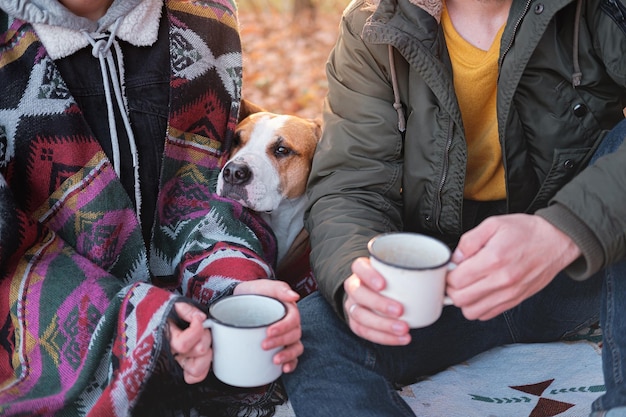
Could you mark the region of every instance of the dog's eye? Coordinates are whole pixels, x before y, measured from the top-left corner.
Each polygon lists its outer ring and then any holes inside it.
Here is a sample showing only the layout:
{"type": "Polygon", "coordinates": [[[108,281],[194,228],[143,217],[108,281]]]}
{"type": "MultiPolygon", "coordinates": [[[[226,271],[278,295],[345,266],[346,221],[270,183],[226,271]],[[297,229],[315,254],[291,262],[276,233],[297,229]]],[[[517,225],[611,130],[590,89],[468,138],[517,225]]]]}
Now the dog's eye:
{"type": "Polygon", "coordinates": [[[237,147],[240,146],[241,142],[241,133],[238,131],[236,131],[233,138],[233,147],[237,147]]]}
{"type": "Polygon", "coordinates": [[[276,156],[277,157],[284,157],[289,155],[293,153],[291,149],[285,146],[280,145],[275,148],[274,153],[276,156]]]}

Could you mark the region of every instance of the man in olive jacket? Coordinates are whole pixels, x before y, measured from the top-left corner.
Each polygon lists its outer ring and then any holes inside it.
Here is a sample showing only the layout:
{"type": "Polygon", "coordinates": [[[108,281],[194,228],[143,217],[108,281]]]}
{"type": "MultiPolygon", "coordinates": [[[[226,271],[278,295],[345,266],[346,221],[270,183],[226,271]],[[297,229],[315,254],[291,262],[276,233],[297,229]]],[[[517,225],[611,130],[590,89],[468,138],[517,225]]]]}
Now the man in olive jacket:
{"type": "Polygon", "coordinates": [[[296,373],[283,378],[297,416],[413,416],[393,387],[439,371],[493,347],[510,343],[555,341],[600,319],[604,337],[603,354],[606,393],[593,404],[592,416],[626,416],[626,330],[618,318],[626,312],[626,145],[621,145],[626,134],[623,111],[626,92],[626,8],[620,0],[445,0],[382,0],[377,4],[356,0],[344,11],[339,38],[327,64],[329,91],[324,113],[324,134],[317,151],[309,186],[310,205],[306,221],[312,244],[312,263],[320,291],[300,302],[305,350],[296,373]],[[386,282],[369,264],[366,243],[377,234],[392,231],[418,232],[442,239],[454,250],[452,261],[458,265],[447,277],[447,292],[456,306],[445,307],[440,319],[428,328],[412,329],[401,319],[402,305],[380,294],[386,282]]]}

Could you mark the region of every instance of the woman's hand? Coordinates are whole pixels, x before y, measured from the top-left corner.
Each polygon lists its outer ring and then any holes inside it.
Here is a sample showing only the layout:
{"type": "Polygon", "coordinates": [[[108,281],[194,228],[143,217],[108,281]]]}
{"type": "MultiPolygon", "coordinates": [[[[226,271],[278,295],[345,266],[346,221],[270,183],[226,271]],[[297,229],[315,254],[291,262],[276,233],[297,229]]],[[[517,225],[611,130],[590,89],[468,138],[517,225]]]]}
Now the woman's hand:
{"type": "Polygon", "coordinates": [[[303,346],[301,340],[301,328],[299,312],[296,303],[300,296],[290,288],[288,284],[282,281],[263,279],[258,279],[251,281],[246,281],[239,284],[235,287],[234,294],[256,294],[269,296],[277,299],[283,302],[287,308],[287,314],[284,319],[270,326],[267,331],[267,337],[262,343],[262,349],[269,350],[281,346],[285,347],[274,356],[274,363],[278,364],[282,364],[282,370],[286,373],[292,372],[297,367],[298,357],[303,353],[303,346]]]}
{"type": "Polygon", "coordinates": [[[376,343],[387,345],[407,345],[411,340],[408,324],[399,318],[403,313],[403,307],[401,303],[384,296],[379,292],[385,288],[386,283],[384,279],[371,265],[368,257],[362,257],[355,260],[352,265],[352,275],[344,283],[344,288],[346,295],[344,302],[344,310],[350,327],[354,333],[363,338],[376,343]]]}
{"type": "Polygon", "coordinates": [[[200,382],[204,380],[208,374],[211,366],[213,355],[211,334],[209,330],[203,328],[203,322],[206,318],[206,314],[198,309],[194,306],[185,302],[176,302],[173,307],[181,320],[191,323],[188,328],[181,330],[170,318],[168,321],[170,337],[170,349],[176,360],[183,370],[184,379],[187,384],[192,384],[200,382]]]}

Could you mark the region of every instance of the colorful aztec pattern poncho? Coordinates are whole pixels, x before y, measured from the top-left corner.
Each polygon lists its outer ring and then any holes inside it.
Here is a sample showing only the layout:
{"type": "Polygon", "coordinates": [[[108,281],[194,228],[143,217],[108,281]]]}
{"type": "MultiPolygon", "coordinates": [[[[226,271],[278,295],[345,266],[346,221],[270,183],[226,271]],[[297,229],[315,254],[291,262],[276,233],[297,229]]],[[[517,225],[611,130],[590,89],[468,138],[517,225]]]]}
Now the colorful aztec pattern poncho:
{"type": "Polygon", "coordinates": [[[12,80],[0,86],[0,415],[124,416],[131,412],[144,386],[157,370],[157,361],[167,341],[164,330],[168,312],[178,293],[207,305],[237,281],[272,277],[276,243],[266,225],[240,206],[213,194],[218,167],[226,160],[238,114],[241,86],[241,50],[235,7],[229,0],[201,1],[170,1],[165,2],[170,29],[171,103],[150,261],[133,205],[55,67],[32,27],[21,20],[8,21],[8,31],[0,35],[0,80],[12,80]]]}

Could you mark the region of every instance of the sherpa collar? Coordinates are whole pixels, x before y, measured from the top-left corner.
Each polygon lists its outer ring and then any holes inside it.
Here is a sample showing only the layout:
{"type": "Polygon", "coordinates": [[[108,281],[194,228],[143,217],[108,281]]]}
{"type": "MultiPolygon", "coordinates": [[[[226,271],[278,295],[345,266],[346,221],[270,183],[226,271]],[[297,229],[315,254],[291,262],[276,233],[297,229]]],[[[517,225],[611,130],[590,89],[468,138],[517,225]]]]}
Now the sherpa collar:
{"type": "Polygon", "coordinates": [[[443,0],[409,0],[410,3],[414,5],[423,9],[432,16],[439,22],[441,21],[441,16],[443,8],[443,0]]]}
{"type": "Polygon", "coordinates": [[[124,0],[120,2],[116,0],[107,13],[97,23],[90,21],[92,25],[71,25],[59,26],[55,24],[32,22],[36,32],[51,58],[58,59],[71,55],[89,44],[87,40],[80,32],[85,30],[89,33],[100,33],[106,31],[112,23],[121,18],[120,25],[116,33],[117,37],[136,46],[148,46],[153,44],[157,39],[160,16],[164,0],[142,0],[130,10],[126,10],[126,7],[114,7],[116,4],[125,3],[125,6],[138,2],[131,0],[124,0]],[[139,26],[143,30],[136,30],[139,26]]]}

